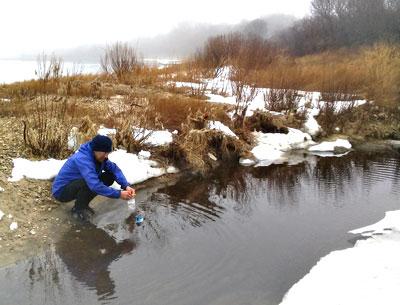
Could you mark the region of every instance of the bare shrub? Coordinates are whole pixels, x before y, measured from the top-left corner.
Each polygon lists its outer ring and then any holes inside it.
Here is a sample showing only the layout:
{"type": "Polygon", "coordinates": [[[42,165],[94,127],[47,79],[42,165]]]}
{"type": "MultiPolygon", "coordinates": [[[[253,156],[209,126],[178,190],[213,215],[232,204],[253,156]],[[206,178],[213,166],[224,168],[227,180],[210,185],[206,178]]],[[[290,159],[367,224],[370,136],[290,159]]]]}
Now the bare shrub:
{"type": "Polygon", "coordinates": [[[141,63],[138,59],[138,57],[135,49],[127,43],[118,42],[114,44],[106,47],[104,55],[100,59],[101,66],[103,71],[108,74],[114,74],[118,80],[123,81],[131,74],[141,67],[141,63]]]}
{"type": "Polygon", "coordinates": [[[321,95],[321,99],[318,105],[320,112],[318,119],[324,131],[328,134],[332,134],[337,126],[342,129],[345,124],[349,122],[352,118],[354,112],[355,106],[355,100],[345,101],[338,99],[343,96],[333,93],[325,93],[321,95]]]}
{"type": "Polygon", "coordinates": [[[41,95],[34,105],[32,113],[26,112],[22,121],[24,126],[23,133],[23,137],[25,145],[34,155],[45,157],[63,157],[68,154],[67,145],[68,137],[72,123],[73,118],[67,115],[68,109],[70,107],[74,108],[74,104],[64,97],[54,97],[46,95],[41,95]]]}
{"type": "Polygon", "coordinates": [[[276,117],[268,113],[264,112],[256,111],[253,115],[245,120],[245,124],[246,128],[252,131],[260,131],[264,133],[283,133],[288,134],[288,128],[284,126],[283,121],[276,117]]]}
{"type": "Polygon", "coordinates": [[[204,129],[200,130],[196,129],[188,132],[181,141],[180,148],[185,159],[191,168],[202,173],[206,172],[213,167],[213,161],[209,158],[209,153],[213,154],[218,160],[227,161],[237,160],[248,148],[245,143],[233,137],[228,136],[219,131],[204,129]]]}
{"type": "Polygon", "coordinates": [[[31,108],[26,108],[22,121],[24,126],[23,133],[23,137],[25,145],[35,155],[47,157],[63,157],[67,152],[67,145],[68,137],[73,118],[75,103],[64,97],[51,96],[47,92],[48,88],[59,84],[62,73],[62,60],[53,57],[48,61],[46,56],[42,55],[38,61],[38,68],[36,72],[40,86],[39,96],[33,100],[33,104],[31,108]]]}
{"type": "Polygon", "coordinates": [[[259,93],[258,86],[259,71],[271,64],[276,55],[271,46],[264,40],[256,36],[252,36],[248,38],[238,36],[235,41],[238,50],[236,56],[232,61],[230,78],[232,82],[232,90],[234,95],[236,95],[236,106],[234,111],[235,121],[235,127],[242,127],[247,110],[250,104],[259,93]]]}
{"type": "Polygon", "coordinates": [[[208,103],[202,100],[179,96],[166,97],[156,96],[151,96],[149,99],[150,106],[154,111],[149,113],[150,117],[149,119],[154,120],[154,116],[158,115],[161,122],[163,123],[164,127],[173,130],[182,130],[182,124],[186,123],[188,117],[193,117],[196,113],[200,112],[202,116],[205,116],[210,119],[218,120],[227,124],[231,121],[227,115],[225,110],[226,106],[219,104],[208,103]]]}
{"type": "Polygon", "coordinates": [[[246,76],[241,73],[237,71],[232,78],[232,91],[236,98],[236,102],[234,112],[235,126],[239,127],[243,125],[243,122],[247,112],[247,110],[250,104],[258,94],[258,89],[254,83],[249,85],[246,80],[246,76]]]}
{"type": "Polygon", "coordinates": [[[297,90],[287,89],[275,89],[271,88],[266,92],[263,93],[265,105],[265,108],[271,111],[281,112],[282,111],[291,112],[295,112],[298,108],[300,97],[297,90]]]}
{"type": "Polygon", "coordinates": [[[120,112],[113,114],[116,117],[115,122],[116,131],[115,140],[115,146],[124,148],[129,152],[138,152],[146,146],[145,142],[152,134],[152,129],[158,129],[163,127],[159,119],[159,115],[155,114],[153,109],[150,105],[148,99],[137,99],[134,94],[125,99],[125,108],[121,108],[120,112]]]}
{"type": "Polygon", "coordinates": [[[55,83],[59,83],[63,73],[63,61],[60,57],[56,57],[55,55],[50,56],[50,59],[46,54],[42,53],[44,54],[39,55],[37,61],[37,69],[35,70],[35,74],[38,78],[39,81],[42,85],[44,89],[47,89],[50,85],[55,83]]]}

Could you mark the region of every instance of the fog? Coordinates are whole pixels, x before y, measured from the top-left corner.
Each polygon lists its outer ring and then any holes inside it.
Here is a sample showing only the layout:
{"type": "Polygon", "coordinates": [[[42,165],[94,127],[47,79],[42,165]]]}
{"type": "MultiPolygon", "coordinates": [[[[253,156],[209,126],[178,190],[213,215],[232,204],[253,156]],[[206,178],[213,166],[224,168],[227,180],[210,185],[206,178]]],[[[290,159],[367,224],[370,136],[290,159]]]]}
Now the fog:
{"type": "Polygon", "coordinates": [[[72,50],[79,48],[82,58],[93,57],[100,47],[118,41],[130,41],[143,51],[145,56],[180,56],[187,53],[185,43],[192,43],[191,49],[210,34],[222,32],[229,28],[241,23],[245,20],[253,20],[264,16],[280,14],[290,15],[301,18],[310,12],[310,0],[248,0],[244,2],[237,2],[225,0],[180,1],[176,0],[165,1],[157,0],[140,1],[118,0],[111,2],[104,0],[56,0],[1,0],[0,5],[1,16],[0,25],[2,32],[2,42],[0,50],[0,58],[25,58],[43,52],[50,53],[56,50],[72,50]],[[194,35],[193,39],[189,39],[188,31],[194,35]]]}
{"type": "MultiPolygon", "coordinates": [[[[191,23],[182,23],[177,26],[168,33],[159,35],[149,38],[142,38],[134,39],[127,41],[135,47],[140,55],[145,58],[184,58],[191,55],[202,46],[208,37],[220,34],[235,32],[241,32],[247,34],[254,34],[259,35],[265,38],[269,38],[292,25],[296,19],[294,16],[284,15],[273,15],[248,21],[243,21],[237,24],[219,24],[215,25],[202,23],[197,24],[191,23]]],[[[98,62],[100,57],[103,53],[106,44],[98,44],[94,45],[85,45],[70,49],[60,49],[54,50],[54,53],[67,61],[80,62],[98,62]]],[[[33,53],[22,56],[23,59],[35,59],[36,55],[33,53]]]]}

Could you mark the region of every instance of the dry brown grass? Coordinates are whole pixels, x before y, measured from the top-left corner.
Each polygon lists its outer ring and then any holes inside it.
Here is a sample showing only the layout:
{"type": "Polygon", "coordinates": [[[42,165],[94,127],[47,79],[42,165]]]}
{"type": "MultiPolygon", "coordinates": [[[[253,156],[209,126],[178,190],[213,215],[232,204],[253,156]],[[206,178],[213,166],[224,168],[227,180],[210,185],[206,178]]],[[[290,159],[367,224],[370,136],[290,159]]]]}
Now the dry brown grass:
{"type": "Polygon", "coordinates": [[[220,131],[204,129],[200,130],[194,129],[185,134],[178,144],[184,158],[191,168],[204,174],[208,170],[220,164],[216,161],[223,162],[237,161],[242,154],[248,151],[248,147],[247,144],[233,137],[227,136],[220,131]],[[211,156],[215,156],[217,160],[213,160],[211,156]]]}
{"type": "Polygon", "coordinates": [[[296,58],[282,55],[275,60],[265,70],[260,72],[258,86],[282,89],[293,89],[323,92],[327,94],[337,94],[340,99],[366,98],[372,100],[381,105],[389,107],[398,106],[400,98],[400,93],[398,89],[400,82],[400,45],[380,44],[371,47],[365,47],[358,49],[346,49],[296,58]]]}
{"type": "Polygon", "coordinates": [[[206,116],[207,118],[217,120],[228,123],[231,122],[225,111],[225,106],[208,103],[203,100],[179,96],[180,95],[173,95],[166,97],[156,95],[149,98],[149,105],[154,111],[154,115],[158,115],[163,127],[172,130],[182,130],[182,124],[186,122],[187,118],[199,112],[206,116]]]}
{"type": "Polygon", "coordinates": [[[74,112],[74,102],[62,97],[57,97],[46,95],[42,95],[36,100],[31,109],[25,109],[25,114],[21,120],[24,126],[23,133],[23,138],[26,148],[34,155],[42,157],[47,157],[62,158],[69,154],[67,146],[69,133],[72,127],[73,117],[67,115],[67,112],[74,112]]]}
{"type": "Polygon", "coordinates": [[[296,112],[298,108],[300,97],[297,90],[289,89],[276,89],[272,88],[267,91],[264,95],[265,108],[271,111],[279,112],[284,111],[288,113],[292,112],[296,112]]]}
{"type": "Polygon", "coordinates": [[[284,124],[284,120],[279,117],[265,112],[261,112],[257,111],[250,117],[246,118],[245,122],[245,126],[248,130],[253,131],[260,131],[264,133],[283,133],[288,134],[288,128],[284,124]]]}

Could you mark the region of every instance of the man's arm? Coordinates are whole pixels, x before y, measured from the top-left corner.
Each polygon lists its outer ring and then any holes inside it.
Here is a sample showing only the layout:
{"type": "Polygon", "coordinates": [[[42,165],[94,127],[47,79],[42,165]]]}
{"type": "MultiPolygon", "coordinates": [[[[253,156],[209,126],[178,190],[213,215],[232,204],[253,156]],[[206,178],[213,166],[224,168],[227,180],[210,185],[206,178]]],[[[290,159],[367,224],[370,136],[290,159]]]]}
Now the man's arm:
{"type": "Polygon", "coordinates": [[[121,195],[121,191],[112,188],[107,186],[101,182],[95,169],[95,165],[90,160],[84,159],[80,159],[77,163],[77,167],[80,173],[86,182],[90,190],[97,194],[105,196],[111,198],[120,198],[121,195]]]}
{"type": "Polygon", "coordinates": [[[129,188],[129,184],[126,179],[123,173],[119,167],[116,164],[109,160],[107,160],[105,165],[105,169],[112,172],[115,175],[116,181],[119,185],[120,184],[122,189],[125,190],[128,186],[129,188]]]}

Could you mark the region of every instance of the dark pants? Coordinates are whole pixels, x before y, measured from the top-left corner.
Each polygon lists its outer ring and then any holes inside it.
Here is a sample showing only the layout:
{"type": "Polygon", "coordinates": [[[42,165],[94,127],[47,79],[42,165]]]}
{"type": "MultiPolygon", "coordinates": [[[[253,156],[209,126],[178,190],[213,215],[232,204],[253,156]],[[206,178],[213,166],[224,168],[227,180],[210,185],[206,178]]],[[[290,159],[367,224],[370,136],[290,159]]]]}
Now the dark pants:
{"type": "MultiPolygon", "coordinates": [[[[62,202],[67,202],[75,199],[75,204],[74,208],[77,210],[82,210],[88,207],[90,202],[97,194],[91,191],[88,186],[84,179],[79,179],[71,182],[64,187],[60,195],[57,199],[62,202]]],[[[115,175],[109,172],[104,172],[98,177],[106,186],[111,186],[115,180],[115,175]]]]}

